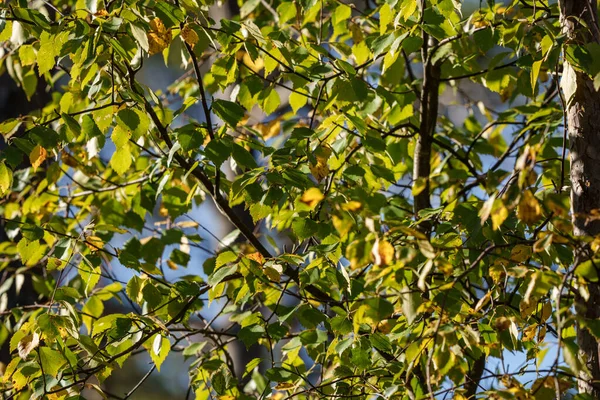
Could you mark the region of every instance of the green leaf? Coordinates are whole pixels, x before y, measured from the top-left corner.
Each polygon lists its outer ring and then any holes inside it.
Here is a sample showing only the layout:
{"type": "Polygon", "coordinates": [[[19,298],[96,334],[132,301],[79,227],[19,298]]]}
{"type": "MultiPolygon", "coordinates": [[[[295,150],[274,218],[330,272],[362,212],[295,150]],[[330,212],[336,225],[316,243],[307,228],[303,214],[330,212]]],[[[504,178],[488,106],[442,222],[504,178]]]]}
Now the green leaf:
{"type": "Polygon", "coordinates": [[[293,373],[283,368],[275,367],[265,371],[265,376],[270,380],[276,382],[285,382],[290,381],[294,379],[293,373]]]}
{"type": "Polygon", "coordinates": [[[168,2],[160,1],[155,3],[154,10],[158,16],[163,22],[166,28],[169,28],[177,25],[185,20],[185,16],[179,8],[168,2]]]}
{"type": "Polygon", "coordinates": [[[46,246],[41,244],[38,240],[30,241],[23,237],[19,242],[17,246],[17,250],[21,258],[22,263],[29,266],[35,265],[45,254],[46,246]]]}
{"type": "Polygon", "coordinates": [[[99,266],[94,266],[87,258],[83,257],[82,261],[79,267],[79,273],[84,283],[84,292],[87,296],[95,287],[98,283],[100,279],[101,275],[101,270],[99,266]]]}
{"type": "Polygon", "coordinates": [[[598,282],[598,273],[596,267],[597,264],[591,260],[586,260],[578,265],[574,271],[575,274],[585,279],[590,282],[598,282]]]}
{"type": "Polygon", "coordinates": [[[208,159],[214,163],[216,167],[220,167],[231,154],[232,149],[220,140],[216,139],[210,141],[206,147],[204,153],[208,159]]]}
{"type": "Polygon", "coordinates": [[[208,279],[208,283],[210,286],[214,286],[221,282],[225,278],[234,274],[237,270],[237,265],[233,264],[234,265],[227,265],[217,269],[214,273],[210,275],[208,279]]]}
{"type": "Polygon", "coordinates": [[[140,48],[147,52],[148,52],[149,48],[149,45],[147,35],[145,31],[140,27],[131,23],[130,22],[129,27],[129,28],[133,37],[134,37],[140,48]]]}
{"type": "Polygon", "coordinates": [[[215,100],[212,105],[212,109],[218,117],[231,126],[236,127],[243,117],[244,117],[245,113],[244,109],[236,103],[230,101],[222,100],[215,100]]]}
{"type": "Polygon", "coordinates": [[[256,325],[252,325],[244,327],[238,332],[238,338],[245,344],[246,348],[250,348],[253,345],[257,343],[260,338],[264,335],[265,331],[263,327],[259,325],[255,324],[256,325]]]}
{"type": "Polygon", "coordinates": [[[352,13],[352,9],[347,5],[343,4],[339,4],[336,8],[332,15],[332,21],[333,25],[337,25],[346,21],[350,18],[352,13]]]}
{"type": "Polygon", "coordinates": [[[168,338],[164,337],[160,334],[156,334],[145,343],[144,345],[147,349],[153,362],[156,366],[158,371],[160,372],[160,368],[162,364],[165,360],[169,353],[171,348],[170,342],[168,338]]]}
{"type": "Polygon", "coordinates": [[[266,115],[269,115],[275,111],[279,106],[281,101],[279,95],[275,89],[270,87],[260,93],[259,98],[259,102],[260,108],[264,111],[266,115]]]}
{"type": "Polygon", "coordinates": [[[260,0],[247,0],[249,1],[244,1],[241,8],[240,9],[240,18],[244,19],[245,18],[251,13],[253,12],[256,7],[260,4],[260,0]]]}
{"type": "Polygon", "coordinates": [[[292,224],[292,229],[295,235],[300,239],[305,239],[311,237],[317,233],[317,223],[307,218],[302,218],[294,220],[292,224]]]}
{"type": "Polygon", "coordinates": [[[308,99],[307,95],[306,95],[295,91],[290,93],[289,99],[290,105],[295,114],[296,112],[306,105],[308,99]]]}
{"type": "Polygon", "coordinates": [[[254,158],[245,148],[241,146],[236,143],[232,143],[231,154],[233,158],[240,166],[245,167],[249,169],[257,168],[258,166],[254,158]]]}
{"type": "Polygon", "coordinates": [[[123,176],[129,169],[132,163],[132,156],[129,149],[129,145],[127,144],[120,148],[115,151],[112,156],[110,161],[110,165],[113,169],[118,175],[123,176]]]}
{"type": "Polygon", "coordinates": [[[376,332],[368,337],[372,345],[378,350],[388,353],[392,351],[392,348],[390,340],[388,337],[378,332],[376,332]]]}
{"type": "Polygon", "coordinates": [[[48,347],[42,347],[38,349],[41,363],[41,367],[44,374],[49,375],[56,378],[63,365],[67,363],[67,361],[64,357],[59,351],[53,350],[48,347]]]}
{"type": "Polygon", "coordinates": [[[37,58],[38,72],[40,76],[50,71],[55,65],[56,47],[55,49],[54,36],[44,30],[40,38],[40,47],[37,54],[37,58]]]}

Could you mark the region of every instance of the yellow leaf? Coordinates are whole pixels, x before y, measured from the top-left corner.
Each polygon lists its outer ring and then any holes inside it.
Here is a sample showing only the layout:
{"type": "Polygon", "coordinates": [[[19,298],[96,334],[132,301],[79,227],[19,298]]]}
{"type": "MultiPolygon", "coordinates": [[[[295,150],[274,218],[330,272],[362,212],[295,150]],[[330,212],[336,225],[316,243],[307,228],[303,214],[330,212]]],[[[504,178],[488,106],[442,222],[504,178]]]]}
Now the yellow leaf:
{"type": "Polygon", "coordinates": [[[424,177],[420,177],[415,180],[412,187],[412,195],[415,196],[419,195],[424,190],[426,189],[428,179],[424,177]]]}
{"type": "Polygon", "coordinates": [[[313,187],[314,188],[310,188],[306,191],[304,193],[300,199],[300,201],[308,206],[312,209],[314,209],[320,201],[324,199],[324,196],[322,192],[317,188],[313,187]]]}
{"type": "Polygon", "coordinates": [[[0,162],[0,195],[3,195],[11,191],[13,179],[12,171],[8,168],[4,162],[0,162]]]}
{"type": "Polygon", "coordinates": [[[269,265],[265,265],[264,272],[270,280],[275,282],[279,282],[281,275],[283,272],[283,268],[281,265],[277,264],[273,264],[269,265]]]}
{"type": "Polygon", "coordinates": [[[182,228],[195,228],[199,226],[199,225],[197,222],[193,221],[181,221],[175,224],[179,227],[182,228]]]}
{"type": "Polygon", "coordinates": [[[278,383],[275,387],[276,390],[284,390],[293,389],[295,386],[295,384],[288,382],[280,382],[282,383],[278,383]]]}
{"type": "Polygon", "coordinates": [[[95,18],[96,17],[100,17],[103,18],[109,16],[109,14],[106,9],[101,9],[94,13],[95,18]]]}
{"type": "Polygon", "coordinates": [[[167,208],[161,203],[159,210],[159,215],[165,218],[169,216],[169,212],[167,208]]]}
{"type": "Polygon", "coordinates": [[[152,55],[159,53],[166,49],[169,45],[172,39],[172,34],[170,29],[166,29],[163,23],[159,18],[154,18],[150,23],[151,31],[147,33],[148,40],[149,46],[149,54],[152,55]]]}
{"type": "Polygon", "coordinates": [[[167,260],[167,266],[172,270],[177,270],[178,268],[177,264],[171,260],[167,260]]]}
{"type": "Polygon", "coordinates": [[[504,205],[500,205],[499,207],[492,211],[491,219],[492,219],[493,230],[497,230],[502,224],[506,219],[508,216],[508,210],[504,205]]]}
{"type": "Polygon", "coordinates": [[[393,246],[386,240],[377,240],[374,245],[372,251],[372,255],[374,259],[374,264],[380,266],[390,265],[394,261],[395,257],[395,250],[393,246]]]}
{"type": "Polygon", "coordinates": [[[264,68],[264,63],[263,59],[259,57],[255,60],[252,60],[248,53],[244,52],[242,58],[243,63],[249,68],[253,71],[258,73],[258,72],[264,68]]]}
{"type": "Polygon", "coordinates": [[[250,254],[249,254],[246,256],[247,258],[256,262],[261,265],[263,265],[265,261],[265,260],[261,253],[257,252],[255,252],[250,254]]]}
{"type": "Polygon", "coordinates": [[[183,29],[181,31],[181,36],[187,44],[188,44],[193,47],[199,40],[199,38],[197,34],[189,25],[185,25],[183,29]]]}
{"type": "Polygon", "coordinates": [[[510,259],[515,262],[523,262],[531,255],[532,251],[530,246],[520,244],[513,247],[511,251],[510,259]]]}
{"type": "Polygon", "coordinates": [[[47,154],[47,150],[39,145],[37,145],[32,151],[29,156],[31,164],[34,169],[34,171],[45,161],[47,154]]]}
{"type": "Polygon", "coordinates": [[[100,250],[104,247],[104,243],[102,239],[96,236],[90,236],[86,238],[86,246],[93,252],[100,250]]]}
{"type": "Polygon", "coordinates": [[[266,124],[260,124],[255,127],[262,133],[263,140],[267,140],[279,134],[281,130],[281,124],[280,120],[276,119],[266,124]]]}
{"type": "Polygon", "coordinates": [[[311,173],[319,183],[320,182],[329,174],[329,169],[326,163],[317,162],[316,164],[311,164],[309,168],[310,168],[311,173]]]}
{"type": "Polygon", "coordinates": [[[545,325],[542,325],[538,333],[538,342],[540,342],[544,341],[545,336],[547,332],[547,329],[545,325]]]}
{"type": "Polygon", "coordinates": [[[540,203],[530,191],[525,191],[522,196],[519,203],[517,213],[518,218],[522,221],[527,224],[532,224],[536,222],[540,219],[542,215],[540,203]]]}
{"type": "Polygon", "coordinates": [[[362,203],[361,203],[357,201],[350,201],[346,203],[341,205],[341,208],[346,211],[354,212],[360,210],[362,207],[362,203]]]}

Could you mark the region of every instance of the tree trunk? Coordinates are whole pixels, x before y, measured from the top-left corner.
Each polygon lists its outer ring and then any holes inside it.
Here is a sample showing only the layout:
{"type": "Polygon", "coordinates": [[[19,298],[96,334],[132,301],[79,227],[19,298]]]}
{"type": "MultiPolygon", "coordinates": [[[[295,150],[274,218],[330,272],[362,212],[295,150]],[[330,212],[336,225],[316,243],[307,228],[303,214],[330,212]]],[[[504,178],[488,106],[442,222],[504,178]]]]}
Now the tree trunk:
{"type": "MultiPolygon", "coordinates": [[[[571,209],[575,236],[594,236],[600,234],[600,220],[588,218],[592,213],[600,208],[600,95],[594,88],[593,81],[585,73],[577,71],[565,59],[561,84],[565,95],[567,128],[570,142],[571,182],[571,209]]],[[[561,25],[570,44],[579,45],[597,41],[600,34],[597,21],[597,0],[560,0],[561,25]]],[[[600,366],[598,341],[587,329],[580,327],[577,336],[581,354],[589,372],[583,373],[579,382],[579,391],[590,395],[595,399],[600,399],[600,366]]],[[[590,295],[589,300],[578,299],[576,305],[580,317],[594,320],[600,318],[600,287],[598,283],[589,282],[588,287],[590,295]]],[[[575,266],[590,257],[589,249],[583,248],[575,252],[575,266]]]]}

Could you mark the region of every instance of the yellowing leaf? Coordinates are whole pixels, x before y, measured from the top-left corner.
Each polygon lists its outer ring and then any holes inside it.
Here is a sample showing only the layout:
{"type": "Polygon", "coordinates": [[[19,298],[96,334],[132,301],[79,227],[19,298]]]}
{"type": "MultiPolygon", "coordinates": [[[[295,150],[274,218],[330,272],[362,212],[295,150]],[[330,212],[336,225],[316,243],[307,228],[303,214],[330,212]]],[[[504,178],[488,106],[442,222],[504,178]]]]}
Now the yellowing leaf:
{"type": "Polygon", "coordinates": [[[25,360],[31,351],[38,347],[39,343],[39,336],[37,333],[33,333],[22,338],[19,342],[17,346],[19,356],[24,360],[25,360]]]}
{"type": "Polygon", "coordinates": [[[320,182],[329,174],[329,169],[326,163],[323,163],[319,162],[315,164],[312,164],[309,166],[311,173],[319,183],[320,182]]]}
{"type": "Polygon", "coordinates": [[[248,53],[244,52],[242,58],[243,63],[254,72],[258,72],[264,68],[264,63],[263,59],[259,57],[255,60],[252,59],[248,53]]]}
{"type": "Polygon", "coordinates": [[[188,44],[193,47],[199,40],[198,34],[188,25],[185,25],[183,29],[181,31],[181,36],[187,44],[188,44]]]}
{"type": "Polygon", "coordinates": [[[280,382],[282,383],[278,383],[275,387],[276,390],[284,390],[293,389],[295,386],[295,384],[288,382],[280,382]]]}
{"type": "Polygon", "coordinates": [[[325,178],[329,173],[329,168],[327,162],[331,154],[331,148],[324,146],[320,146],[315,150],[315,154],[316,162],[311,162],[309,168],[312,174],[318,182],[325,178]]]}
{"type": "Polygon", "coordinates": [[[112,157],[110,161],[110,165],[114,170],[117,174],[121,176],[128,170],[132,163],[130,150],[128,145],[125,145],[114,152],[112,157]]]}
{"type": "Polygon", "coordinates": [[[496,230],[502,225],[508,216],[508,210],[504,205],[500,205],[500,206],[493,210],[491,216],[492,221],[493,229],[496,230]]]}
{"type": "Polygon", "coordinates": [[[6,166],[4,162],[0,162],[0,195],[4,195],[10,192],[12,185],[13,178],[12,171],[6,166]]]}
{"type": "Polygon", "coordinates": [[[46,159],[47,153],[46,149],[38,145],[34,147],[29,156],[31,164],[34,169],[34,172],[46,159]]]}
{"type": "Polygon", "coordinates": [[[53,377],[57,377],[58,373],[62,367],[67,361],[59,351],[53,350],[48,347],[41,347],[39,350],[41,365],[43,369],[45,374],[51,375],[53,377]]]}
{"type": "Polygon", "coordinates": [[[361,203],[357,201],[350,201],[346,203],[341,205],[341,208],[346,211],[354,212],[360,210],[362,207],[362,203],[361,203]]]}
{"type": "Polygon", "coordinates": [[[177,270],[178,268],[177,264],[171,260],[167,260],[166,262],[168,267],[172,270],[177,270]]]}
{"type": "Polygon", "coordinates": [[[313,187],[304,192],[304,193],[300,199],[300,201],[308,206],[312,209],[314,209],[320,201],[324,199],[324,196],[320,189],[313,187]]]}
{"type": "Polygon", "coordinates": [[[156,334],[155,336],[144,343],[144,347],[147,349],[152,360],[156,366],[158,371],[160,372],[160,367],[170,352],[171,346],[170,342],[168,338],[164,337],[160,334],[156,334]]]}
{"type": "Polygon", "coordinates": [[[101,9],[99,10],[93,14],[95,17],[99,17],[103,18],[109,16],[109,14],[106,9],[101,9]]]}
{"type": "Polygon", "coordinates": [[[378,266],[382,266],[389,265],[394,261],[395,257],[395,250],[393,246],[386,240],[377,240],[374,245],[372,251],[372,255],[374,260],[374,264],[378,266]]]}
{"type": "Polygon", "coordinates": [[[552,315],[552,307],[551,303],[547,302],[548,303],[544,303],[542,307],[542,312],[540,318],[541,321],[544,322],[552,315]]]}
{"type": "Polygon", "coordinates": [[[271,265],[266,265],[264,268],[264,272],[267,277],[272,281],[276,282],[280,282],[279,281],[283,272],[283,268],[281,265],[277,264],[269,264],[271,265]]]}
{"type": "Polygon", "coordinates": [[[262,133],[263,140],[267,140],[275,136],[279,135],[281,128],[281,123],[279,119],[275,119],[266,124],[260,124],[255,127],[262,133]]]}
{"type": "Polygon", "coordinates": [[[104,243],[102,239],[96,236],[90,236],[86,238],[86,246],[93,252],[100,250],[104,247],[104,243]]]}
{"type": "Polygon", "coordinates": [[[265,260],[261,253],[257,252],[255,252],[250,254],[249,254],[246,256],[247,258],[256,262],[261,265],[263,265],[265,261],[265,260]]]}
{"type": "Polygon", "coordinates": [[[159,53],[166,49],[169,45],[172,39],[172,34],[170,29],[166,29],[163,23],[159,18],[154,18],[150,23],[151,31],[147,33],[148,40],[149,46],[149,54],[152,55],[159,53]]]}
{"type": "Polygon", "coordinates": [[[532,224],[536,222],[540,219],[542,215],[540,203],[530,191],[525,191],[522,196],[518,206],[517,215],[520,220],[527,224],[532,224]]]}
{"type": "Polygon", "coordinates": [[[515,262],[523,262],[531,255],[532,251],[530,246],[520,244],[515,246],[514,246],[512,250],[511,251],[510,259],[515,262]]]}
{"type": "Polygon", "coordinates": [[[427,178],[424,177],[420,177],[415,180],[412,187],[412,195],[415,196],[419,195],[424,190],[426,189],[427,185],[427,178]]]}

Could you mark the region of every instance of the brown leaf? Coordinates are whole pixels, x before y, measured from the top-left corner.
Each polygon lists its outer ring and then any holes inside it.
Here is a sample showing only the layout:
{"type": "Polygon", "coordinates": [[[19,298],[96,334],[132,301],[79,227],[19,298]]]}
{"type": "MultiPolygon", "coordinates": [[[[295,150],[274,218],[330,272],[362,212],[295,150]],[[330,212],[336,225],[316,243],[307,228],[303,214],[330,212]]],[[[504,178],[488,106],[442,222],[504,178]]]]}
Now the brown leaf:
{"type": "Polygon", "coordinates": [[[106,17],[110,14],[105,9],[101,9],[94,13],[95,18],[96,17],[106,17]]]}
{"type": "Polygon", "coordinates": [[[150,23],[151,31],[147,33],[148,40],[149,46],[149,54],[153,55],[161,52],[167,48],[171,42],[172,38],[172,34],[170,29],[166,29],[163,23],[159,18],[154,18],[150,23]]]}
{"type": "Polygon", "coordinates": [[[191,46],[194,47],[199,40],[198,34],[188,25],[185,25],[183,29],[181,31],[181,35],[185,42],[191,46]]]}

